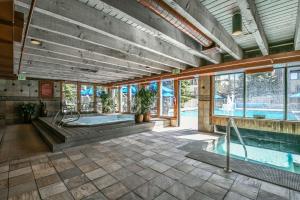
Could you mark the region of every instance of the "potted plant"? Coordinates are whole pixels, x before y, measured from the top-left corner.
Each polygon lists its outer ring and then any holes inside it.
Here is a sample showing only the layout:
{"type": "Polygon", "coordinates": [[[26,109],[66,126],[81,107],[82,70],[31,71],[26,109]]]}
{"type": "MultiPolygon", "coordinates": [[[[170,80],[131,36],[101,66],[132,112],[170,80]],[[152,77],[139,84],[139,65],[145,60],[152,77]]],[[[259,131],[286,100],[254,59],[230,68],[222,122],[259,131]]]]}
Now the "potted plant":
{"type": "Polygon", "coordinates": [[[141,99],[139,93],[137,93],[135,97],[134,106],[133,105],[133,110],[135,113],[135,119],[136,123],[140,123],[143,122],[144,115],[143,114],[141,108],[141,99]]]}
{"type": "Polygon", "coordinates": [[[144,121],[149,123],[151,114],[150,116],[151,107],[155,101],[156,93],[151,91],[148,89],[143,88],[139,90],[138,95],[140,99],[141,103],[141,112],[144,116],[144,121]]]}
{"type": "Polygon", "coordinates": [[[26,123],[30,123],[32,119],[32,115],[34,114],[36,106],[36,104],[32,103],[28,103],[26,104],[22,104],[19,106],[19,110],[20,114],[23,118],[23,121],[26,123]]]}
{"type": "Polygon", "coordinates": [[[114,110],[114,106],[115,108],[112,97],[107,93],[103,92],[100,95],[101,102],[102,106],[102,113],[112,113],[114,110]]]}

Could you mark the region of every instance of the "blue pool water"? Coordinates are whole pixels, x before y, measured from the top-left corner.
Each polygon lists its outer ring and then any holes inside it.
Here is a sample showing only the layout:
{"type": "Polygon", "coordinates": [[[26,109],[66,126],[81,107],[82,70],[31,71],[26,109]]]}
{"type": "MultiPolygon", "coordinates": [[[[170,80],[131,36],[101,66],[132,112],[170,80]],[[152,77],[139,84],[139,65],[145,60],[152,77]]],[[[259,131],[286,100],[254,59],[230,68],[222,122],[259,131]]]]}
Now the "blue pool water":
{"type": "MultiPolygon", "coordinates": [[[[262,164],[279,169],[296,173],[300,174],[300,155],[291,153],[262,148],[261,147],[245,145],[248,153],[248,161],[256,163],[262,164]]],[[[231,149],[231,157],[243,160],[245,155],[244,150],[241,144],[232,142],[230,145],[231,149]]],[[[221,139],[215,146],[212,150],[209,151],[222,155],[226,155],[226,144],[224,138],[223,140],[221,139]]]]}
{"type": "Polygon", "coordinates": [[[120,122],[129,121],[133,121],[134,119],[134,115],[125,114],[122,114],[118,115],[109,115],[91,116],[85,116],[81,117],[76,121],[71,122],[66,125],[77,126],[88,126],[108,124],[120,122]]]}
{"type": "MultiPolygon", "coordinates": [[[[246,115],[246,117],[252,118],[255,115],[265,115],[265,118],[268,119],[283,119],[284,117],[284,116],[283,112],[278,111],[256,110],[247,110],[246,115]]],[[[189,110],[185,111],[181,111],[181,116],[196,117],[198,116],[198,110],[189,110]]],[[[243,117],[243,111],[241,110],[236,110],[229,114],[233,115],[231,116],[243,117]]],[[[222,110],[217,110],[217,108],[214,112],[214,115],[227,115],[227,113],[222,110]]],[[[297,120],[297,118],[294,114],[290,113],[288,113],[288,119],[291,120],[297,120]]]]}

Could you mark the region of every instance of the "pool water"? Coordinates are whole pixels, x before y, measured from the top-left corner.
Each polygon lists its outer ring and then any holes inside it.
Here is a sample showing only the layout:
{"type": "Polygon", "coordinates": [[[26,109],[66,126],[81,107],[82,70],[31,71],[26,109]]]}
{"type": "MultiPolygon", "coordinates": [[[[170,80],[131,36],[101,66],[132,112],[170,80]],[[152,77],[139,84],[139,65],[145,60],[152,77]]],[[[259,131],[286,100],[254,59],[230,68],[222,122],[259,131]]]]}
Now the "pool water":
{"type": "Polygon", "coordinates": [[[134,115],[124,114],[121,114],[117,115],[109,115],[91,116],[83,116],[78,119],[78,120],[71,122],[67,123],[67,125],[76,126],[84,126],[99,125],[115,123],[120,122],[130,121],[134,121],[134,115]]]}
{"type": "MultiPolygon", "coordinates": [[[[255,146],[246,145],[246,147],[248,155],[248,161],[251,162],[262,164],[279,169],[296,173],[300,174],[300,155],[288,152],[279,151],[271,149],[267,149],[255,146]]],[[[231,157],[239,159],[244,160],[245,156],[244,150],[242,145],[236,142],[231,142],[230,145],[231,151],[230,153],[231,157]]],[[[208,150],[210,151],[220,155],[226,155],[226,143],[224,138],[221,138],[214,147],[215,148],[208,150]]]]}

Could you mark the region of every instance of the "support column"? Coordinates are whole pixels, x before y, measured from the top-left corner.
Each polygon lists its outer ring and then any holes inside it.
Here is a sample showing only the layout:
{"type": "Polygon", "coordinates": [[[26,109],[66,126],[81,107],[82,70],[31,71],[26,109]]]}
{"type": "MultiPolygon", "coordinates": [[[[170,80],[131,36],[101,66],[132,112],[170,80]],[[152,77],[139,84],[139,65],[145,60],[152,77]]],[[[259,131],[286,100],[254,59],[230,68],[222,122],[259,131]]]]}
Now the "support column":
{"type": "Polygon", "coordinates": [[[97,102],[96,91],[97,87],[96,84],[93,84],[93,94],[94,94],[93,98],[94,96],[93,101],[93,112],[97,112],[97,102]]]}
{"type": "Polygon", "coordinates": [[[127,91],[128,89],[127,96],[127,112],[130,113],[131,111],[131,85],[127,85],[127,91]]]}
{"type": "Polygon", "coordinates": [[[175,127],[178,127],[179,124],[178,121],[179,123],[178,119],[179,121],[178,116],[179,118],[178,112],[179,96],[179,80],[174,80],[174,115],[172,120],[171,121],[171,125],[175,127]]]}
{"type": "Polygon", "coordinates": [[[201,76],[198,83],[199,87],[198,89],[199,91],[199,100],[198,105],[199,109],[198,114],[198,122],[199,122],[198,126],[198,130],[204,132],[211,132],[213,131],[213,127],[211,123],[211,80],[211,76],[201,76]]]}
{"type": "Polygon", "coordinates": [[[157,84],[158,88],[157,89],[157,117],[159,118],[160,117],[161,109],[161,81],[158,81],[157,84]]]}

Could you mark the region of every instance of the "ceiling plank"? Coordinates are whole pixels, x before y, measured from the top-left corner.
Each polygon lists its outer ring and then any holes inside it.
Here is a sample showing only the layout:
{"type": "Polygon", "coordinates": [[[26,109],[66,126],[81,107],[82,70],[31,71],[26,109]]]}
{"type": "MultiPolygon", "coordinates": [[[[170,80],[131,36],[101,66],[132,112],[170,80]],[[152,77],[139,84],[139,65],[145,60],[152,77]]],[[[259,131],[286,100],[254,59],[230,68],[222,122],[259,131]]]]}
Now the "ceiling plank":
{"type": "MultiPolygon", "coordinates": [[[[81,64],[88,64],[97,66],[107,66],[107,64],[102,62],[86,59],[76,57],[67,55],[63,55],[55,52],[56,51],[48,51],[43,49],[39,49],[28,47],[26,47],[26,53],[32,55],[36,55],[53,58],[60,60],[74,62],[81,64]]],[[[160,74],[161,71],[154,69],[148,68],[150,69],[148,69],[144,67],[143,68],[136,66],[138,67],[132,66],[124,66],[112,65],[108,65],[109,68],[112,69],[118,69],[118,67],[122,70],[127,71],[126,69],[128,68],[130,72],[130,68],[131,69],[140,71],[144,75],[148,74],[146,73],[160,74]]],[[[17,45],[15,48],[15,49],[18,53],[19,48],[17,45]]],[[[101,67],[104,72],[106,68],[101,67]]]]}
{"type": "MultiPolygon", "coordinates": [[[[36,12],[44,13],[51,16],[83,27],[106,35],[116,39],[128,42],[130,44],[146,50],[166,57],[182,63],[197,67],[201,65],[201,59],[169,43],[133,27],[116,18],[99,11],[84,4],[76,0],[53,0],[51,1],[38,1],[35,8],[36,12]]],[[[16,4],[23,7],[28,7],[29,3],[29,0],[20,0],[15,2],[16,4]]]]}
{"type": "Polygon", "coordinates": [[[175,45],[189,52],[194,55],[199,56],[208,60],[213,63],[220,63],[220,55],[212,55],[208,56],[202,52],[201,53],[202,49],[201,45],[190,37],[172,25],[168,22],[149,10],[135,0],[121,0],[123,1],[115,0],[96,0],[95,3],[96,3],[95,8],[99,8],[107,10],[111,10],[111,12],[120,12],[124,17],[128,19],[132,22],[139,25],[144,28],[153,32],[157,36],[161,37],[175,45]]]}
{"type": "MultiPolygon", "coordinates": [[[[148,76],[151,74],[149,73],[142,73],[139,71],[126,69],[122,69],[121,67],[112,66],[108,64],[107,64],[100,66],[93,65],[87,64],[82,64],[74,62],[68,61],[59,60],[54,58],[42,56],[37,55],[33,54],[24,53],[24,61],[35,61],[47,63],[52,64],[56,64],[70,66],[75,66],[79,67],[83,69],[92,69],[90,70],[98,69],[103,71],[103,73],[107,72],[118,73],[128,74],[132,74],[136,76],[140,76],[144,75],[148,76]]],[[[25,62],[21,63],[23,64],[27,63],[25,62]]],[[[16,58],[18,57],[17,55],[16,58]]]]}
{"type": "MultiPolygon", "coordinates": [[[[54,52],[57,54],[68,56],[70,57],[81,58],[84,63],[86,59],[87,60],[94,61],[112,65],[113,66],[119,66],[131,68],[137,68],[146,69],[146,66],[137,64],[135,63],[128,62],[128,61],[110,57],[103,55],[97,54],[93,52],[86,50],[81,49],[81,50],[68,47],[69,46],[64,46],[43,41],[41,45],[34,45],[27,41],[26,46],[28,48],[32,49],[36,49],[44,51],[54,52]]],[[[165,71],[171,72],[171,70],[167,70],[165,71]]]]}
{"type": "Polygon", "coordinates": [[[296,28],[295,32],[294,41],[295,50],[300,50],[300,0],[298,3],[298,12],[296,24],[296,28]]]}
{"type": "Polygon", "coordinates": [[[255,1],[251,0],[236,0],[238,4],[241,11],[242,16],[245,17],[245,25],[249,31],[252,34],[256,41],[263,55],[269,55],[269,48],[267,38],[262,25],[255,3],[255,1]]]}
{"type": "MultiPolygon", "coordinates": [[[[159,55],[152,52],[147,51],[143,49],[129,44],[123,41],[117,40],[113,38],[108,36],[79,26],[56,18],[51,17],[41,13],[35,13],[34,17],[31,22],[31,27],[62,35],[83,41],[85,41],[102,46],[104,50],[108,48],[115,51],[117,55],[121,52],[126,55],[123,55],[123,59],[127,59],[128,61],[149,67],[165,71],[172,71],[170,66],[182,69],[185,69],[185,65],[168,58],[159,55]]],[[[16,9],[24,13],[28,12],[28,9],[16,5],[16,9]]]]}
{"type": "Polygon", "coordinates": [[[243,57],[243,52],[242,50],[232,37],[208,10],[201,4],[199,0],[162,0],[174,9],[198,28],[206,35],[210,38],[218,45],[236,59],[241,60],[243,57]]]}

